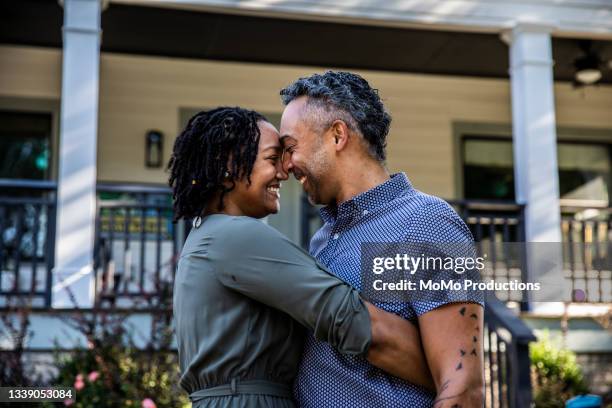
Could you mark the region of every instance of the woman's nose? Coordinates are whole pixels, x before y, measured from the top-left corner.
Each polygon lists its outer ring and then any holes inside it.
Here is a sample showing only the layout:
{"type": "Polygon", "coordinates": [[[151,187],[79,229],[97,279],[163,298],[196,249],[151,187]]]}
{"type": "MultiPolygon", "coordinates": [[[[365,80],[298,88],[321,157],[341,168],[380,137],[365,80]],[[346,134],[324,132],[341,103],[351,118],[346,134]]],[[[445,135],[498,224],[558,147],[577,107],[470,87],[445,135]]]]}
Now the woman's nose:
{"type": "Polygon", "coordinates": [[[276,177],[280,180],[287,180],[288,178],[288,173],[285,169],[285,167],[283,163],[279,163],[281,164],[277,166],[277,172],[276,177]]]}
{"type": "Polygon", "coordinates": [[[291,170],[293,166],[291,160],[291,155],[289,154],[284,154],[282,159],[281,164],[283,171],[288,174],[291,170]]]}

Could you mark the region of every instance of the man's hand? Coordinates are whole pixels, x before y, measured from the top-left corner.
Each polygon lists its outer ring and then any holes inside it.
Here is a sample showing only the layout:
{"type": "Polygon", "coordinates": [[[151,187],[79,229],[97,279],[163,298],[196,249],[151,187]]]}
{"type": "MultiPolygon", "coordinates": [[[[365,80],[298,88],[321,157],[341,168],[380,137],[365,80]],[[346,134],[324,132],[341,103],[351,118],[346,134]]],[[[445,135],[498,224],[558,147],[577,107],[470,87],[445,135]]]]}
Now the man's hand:
{"type": "Polygon", "coordinates": [[[437,396],[433,408],[471,408],[482,407],[484,402],[483,355],[483,309],[479,304],[463,303],[456,303],[446,305],[419,316],[419,325],[422,341],[427,359],[437,390],[437,396]]]}
{"type": "Polygon", "coordinates": [[[370,314],[372,327],[372,342],[366,359],[375,366],[395,376],[434,391],[435,387],[425,356],[421,343],[419,332],[416,326],[403,318],[392,313],[386,312],[366,302],[370,314]]]}

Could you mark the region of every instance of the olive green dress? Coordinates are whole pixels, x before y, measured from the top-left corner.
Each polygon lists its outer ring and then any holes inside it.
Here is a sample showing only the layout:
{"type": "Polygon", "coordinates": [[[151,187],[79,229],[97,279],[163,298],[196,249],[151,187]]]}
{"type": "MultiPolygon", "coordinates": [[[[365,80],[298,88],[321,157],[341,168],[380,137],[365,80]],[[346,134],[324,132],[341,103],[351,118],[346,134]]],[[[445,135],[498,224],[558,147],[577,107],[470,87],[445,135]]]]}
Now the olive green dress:
{"type": "Polygon", "coordinates": [[[349,354],[366,354],[371,340],[370,317],[357,291],[333,276],[304,251],[276,230],[253,218],[215,214],[203,218],[201,225],[190,232],[180,258],[175,282],[173,308],[181,372],[180,385],[189,393],[194,407],[293,407],[291,385],[297,373],[306,329],[310,329],[316,338],[327,341],[341,352],[349,354]]]}

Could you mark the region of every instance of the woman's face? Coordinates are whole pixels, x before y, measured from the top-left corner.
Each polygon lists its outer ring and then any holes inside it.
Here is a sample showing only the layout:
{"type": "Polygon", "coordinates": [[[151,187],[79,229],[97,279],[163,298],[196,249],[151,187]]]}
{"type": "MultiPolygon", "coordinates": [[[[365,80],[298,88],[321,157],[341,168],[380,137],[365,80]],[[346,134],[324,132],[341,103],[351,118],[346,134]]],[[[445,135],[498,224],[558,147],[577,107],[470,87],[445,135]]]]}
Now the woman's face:
{"type": "Polygon", "coordinates": [[[256,160],[250,178],[252,183],[248,184],[247,178],[236,182],[235,188],[226,196],[244,215],[259,218],[278,212],[280,208],[280,195],[281,181],[287,180],[288,176],[283,170],[281,161],[282,149],[279,139],[279,134],[273,125],[267,122],[260,121],[258,125],[261,133],[256,160]]]}

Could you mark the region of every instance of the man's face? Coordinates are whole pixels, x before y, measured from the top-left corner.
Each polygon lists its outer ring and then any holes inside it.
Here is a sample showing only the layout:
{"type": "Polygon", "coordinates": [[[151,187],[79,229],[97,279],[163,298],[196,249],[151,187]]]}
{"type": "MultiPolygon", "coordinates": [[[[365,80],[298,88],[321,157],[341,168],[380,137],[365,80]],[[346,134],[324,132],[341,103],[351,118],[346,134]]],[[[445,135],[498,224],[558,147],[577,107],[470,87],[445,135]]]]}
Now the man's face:
{"type": "Polygon", "coordinates": [[[295,177],[301,184],[309,199],[312,204],[331,204],[335,198],[329,190],[333,191],[331,180],[332,174],[331,151],[326,148],[325,131],[319,131],[311,125],[317,123],[316,118],[304,117],[310,109],[304,109],[308,97],[301,97],[294,100],[287,105],[282,115],[280,127],[281,142],[284,148],[283,165],[285,171],[293,173],[295,177]]]}

